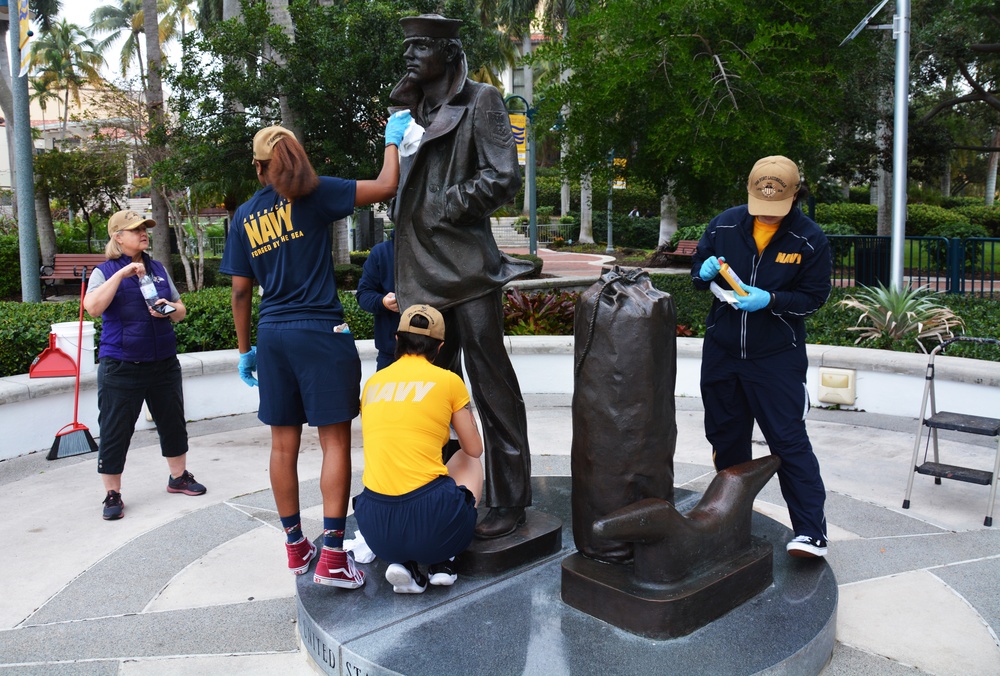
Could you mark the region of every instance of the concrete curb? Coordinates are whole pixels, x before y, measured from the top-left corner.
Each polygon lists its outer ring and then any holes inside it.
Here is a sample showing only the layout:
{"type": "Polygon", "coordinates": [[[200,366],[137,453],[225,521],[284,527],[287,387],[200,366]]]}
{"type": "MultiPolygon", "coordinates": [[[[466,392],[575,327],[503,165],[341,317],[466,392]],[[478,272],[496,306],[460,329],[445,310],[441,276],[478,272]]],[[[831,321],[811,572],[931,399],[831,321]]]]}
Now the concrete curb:
{"type": "MultiPolygon", "coordinates": [[[[871,349],[807,345],[810,369],[806,384],[815,399],[820,366],[853,369],[857,374],[858,399],[855,405],[842,408],[889,415],[917,417],[927,364],[927,356],[871,349]]],[[[0,423],[6,434],[0,460],[48,448],[56,431],[53,418],[68,421],[73,408],[74,377],[31,379],[27,374],[0,378],[0,423]]],[[[235,377],[238,355],[236,350],[223,350],[179,355],[185,381],[186,406],[192,421],[257,411],[257,390],[245,387],[235,377]]],[[[570,394],[573,390],[573,365],[574,340],[572,336],[506,336],[505,341],[525,394],[570,394]]],[[[939,355],[935,360],[938,397],[940,407],[973,415],[994,416],[1000,405],[1000,363],[939,355]]],[[[699,397],[700,364],[702,345],[701,338],[677,338],[677,397],[699,397]]],[[[97,433],[96,372],[81,376],[80,421],[97,433]]],[[[365,379],[373,372],[376,351],[372,340],[357,342],[365,379]]],[[[153,428],[151,423],[141,419],[136,429],[153,428]]]]}

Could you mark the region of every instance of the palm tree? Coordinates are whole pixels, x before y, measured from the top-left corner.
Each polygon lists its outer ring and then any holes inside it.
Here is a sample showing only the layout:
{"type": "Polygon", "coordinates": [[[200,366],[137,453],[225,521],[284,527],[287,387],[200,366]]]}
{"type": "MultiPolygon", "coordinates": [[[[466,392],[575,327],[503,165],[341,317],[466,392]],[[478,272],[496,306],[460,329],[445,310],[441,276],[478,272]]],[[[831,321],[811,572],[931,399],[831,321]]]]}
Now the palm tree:
{"type": "MultiPolygon", "coordinates": [[[[29,100],[38,103],[42,113],[42,122],[44,127],[46,123],[45,112],[46,114],[48,104],[54,101],[57,103],[57,112],[58,114],[58,104],[61,103],[61,97],[52,89],[55,82],[52,76],[43,76],[34,77],[29,79],[29,100]]],[[[61,116],[57,114],[57,118],[61,116]]]]}
{"type": "Polygon", "coordinates": [[[33,13],[40,32],[45,33],[51,30],[53,22],[62,9],[62,0],[32,0],[29,4],[31,12],[33,13]]]}
{"type": "Polygon", "coordinates": [[[104,5],[94,10],[90,17],[91,21],[90,32],[109,35],[97,44],[98,51],[103,54],[119,37],[123,31],[128,31],[128,36],[123,44],[120,56],[120,61],[122,76],[126,76],[128,68],[134,61],[138,61],[141,77],[144,83],[144,67],[139,36],[143,31],[142,0],[118,0],[118,5],[104,5]]]}
{"type": "MultiPolygon", "coordinates": [[[[90,32],[109,35],[96,44],[101,55],[118,39],[123,32],[128,32],[122,47],[119,58],[122,76],[126,78],[128,69],[135,61],[138,65],[142,87],[146,86],[145,62],[142,56],[142,41],[139,35],[145,32],[144,5],[143,0],[117,0],[117,4],[104,5],[91,12],[91,21],[90,32]]],[[[174,36],[176,24],[166,16],[171,0],[157,0],[155,6],[158,12],[165,12],[165,19],[157,22],[159,43],[163,44],[174,36]]]]}
{"type": "Polygon", "coordinates": [[[63,111],[63,133],[68,128],[69,104],[71,95],[76,104],[80,105],[80,88],[87,83],[97,83],[102,81],[100,70],[104,63],[95,43],[80,27],[64,20],[52,25],[51,31],[42,35],[33,43],[30,63],[40,77],[48,79],[60,89],[64,90],[63,111]]]}
{"type": "MultiPolygon", "coordinates": [[[[149,115],[150,131],[154,133],[154,138],[161,139],[160,135],[156,133],[164,125],[163,92],[160,71],[162,61],[161,46],[163,40],[160,29],[163,24],[158,21],[158,6],[163,3],[156,0],[142,0],[145,38],[149,67],[148,85],[146,89],[146,99],[149,115]]],[[[154,221],[168,225],[169,221],[166,197],[161,188],[161,182],[154,171],[151,175],[151,199],[154,221]]],[[[170,257],[169,234],[159,247],[154,247],[154,256],[162,262],[169,263],[170,257]]],[[[160,158],[164,149],[162,140],[155,140],[152,154],[156,158],[160,158]]],[[[177,235],[183,239],[183,224],[175,222],[174,226],[180,229],[177,235]]]]}
{"type": "Polygon", "coordinates": [[[170,34],[178,36],[182,41],[186,35],[188,27],[195,28],[198,24],[199,18],[197,12],[192,9],[193,0],[167,0],[164,4],[164,14],[160,24],[168,24],[170,34]]]}

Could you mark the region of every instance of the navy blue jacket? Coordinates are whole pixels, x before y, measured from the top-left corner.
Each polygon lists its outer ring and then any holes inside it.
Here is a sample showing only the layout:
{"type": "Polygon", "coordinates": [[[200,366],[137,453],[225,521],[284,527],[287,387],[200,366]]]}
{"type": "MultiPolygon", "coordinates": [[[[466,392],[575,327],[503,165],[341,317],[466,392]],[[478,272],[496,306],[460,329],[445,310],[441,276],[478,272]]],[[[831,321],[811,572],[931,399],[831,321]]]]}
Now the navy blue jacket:
{"type": "MultiPolygon", "coordinates": [[[[102,329],[99,356],[132,362],[152,362],[176,356],[176,338],[171,321],[152,317],[139,287],[139,277],[131,276],[122,280],[111,302],[102,314],[102,329]]],[[[143,262],[152,272],[159,297],[170,299],[171,293],[166,271],[160,262],[144,255],[143,262]]],[[[107,280],[119,270],[132,262],[131,258],[123,255],[117,259],[111,259],[98,266],[107,280]]]]}
{"type": "MultiPolygon", "coordinates": [[[[711,221],[692,258],[692,276],[696,289],[708,289],[709,283],[700,279],[699,272],[703,261],[713,255],[724,258],[745,284],[774,294],[773,306],[752,313],[737,309],[715,299],[706,322],[706,339],[714,340],[732,356],[743,359],[755,359],[794,349],[805,349],[805,318],[816,311],[827,301],[831,288],[832,259],[829,243],[821,229],[796,206],[784,219],[764,251],[759,256],[753,234],[753,221],[746,204],[726,210],[711,221]]],[[[729,286],[721,277],[716,282],[725,289],[729,286]]]]}
{"type": "Polygon", "coordinates": [[[380,362],[388,359],[388,363],[393,362],[396,344],[395,334],[399,323],[400,313],[391,311],[384,306],[382,299],[387,293],[394,291],[394,243],[391,239],[374,245],[371,250],[363,266],[363,272],[357,288],[356,297],[360,307],[374,315],[374,339],[375,345],[380,354],[380,362]]]}

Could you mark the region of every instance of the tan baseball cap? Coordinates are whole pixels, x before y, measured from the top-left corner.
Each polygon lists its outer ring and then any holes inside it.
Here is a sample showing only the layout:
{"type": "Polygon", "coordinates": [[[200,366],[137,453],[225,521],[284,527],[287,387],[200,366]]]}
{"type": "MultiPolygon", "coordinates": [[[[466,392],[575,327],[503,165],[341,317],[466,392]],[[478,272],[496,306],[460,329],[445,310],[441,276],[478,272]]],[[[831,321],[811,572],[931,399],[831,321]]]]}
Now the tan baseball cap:
{"type": "Polygon", "coordinates": [[[147,218],[132,210],[123,210],[117,212],[110,217],[107,228],[109,236],[113,236],[116,232],[134,229],[144,225],[148,228],[155,227],[156,223],[153,219],[147,218]]]}
{"type": "Polygon", "coordinates": [[[295,139],[294,134],[289,130],[280,126],[270,126],[258,131],[253,140],[253,161],[267,161],[271,159],[272,149],[275,144],[283,138],[288,138],[295,139]]]}
{"type": "Polygon", "coordinates": [[[790,211],[800,186],[800,177],[797,165],[785,156],[768,156],[757,161],[750,174],[747,185],[749,213],[754,216],[786,216],[790,211]]]}
{"type": "Polygon", "coordinates": [[[408,307],[402,314],[397,331],[399,333],[410,333],[420,335],[425,335],[440,341],[445,341],[445,325],[443,317],[439,311],[429,305],[419,304],[408,307]],[[428,322],[428,328],[420,328],[411,325],[412,319],[417,316],[423,316],[428,322]]]}

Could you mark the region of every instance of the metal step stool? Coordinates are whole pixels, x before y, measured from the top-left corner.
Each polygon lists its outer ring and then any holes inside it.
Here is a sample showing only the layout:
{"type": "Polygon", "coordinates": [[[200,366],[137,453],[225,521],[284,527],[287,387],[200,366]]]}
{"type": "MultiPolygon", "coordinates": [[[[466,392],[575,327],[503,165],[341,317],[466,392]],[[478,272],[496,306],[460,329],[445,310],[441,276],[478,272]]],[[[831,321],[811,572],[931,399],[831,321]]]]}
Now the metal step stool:
{"type": "Polygon", "coordinates": [[[912,461],[913,470],[910,474],[902,507],[908,510],[915,473],[935,477],[935,484],[941,484],[942,478],[982,485],[991,486],[984,526],[991,527],[997,489],[997,479],[1000,474],[1000,419],[942,411],[937,411],[934,386],[934,357],[949,345],[956,342],[972,342],[986,344],[1000,345],[997,339],[959,336],[946,341],[932,350],[929,357],[914,449],[912,461]],[[938,440],[938,430],[948,430],[977,435],[998,437],[998,444],[992,472],[983,470],[940,463],[938,440]],[[927,429],[923,462],[918,465],[921,440],[927,429]],[[933,461],[927,461],[928,449],[933,440],[933,461]],[[928,404],[931,411],[927,416],[928,404]]]}

